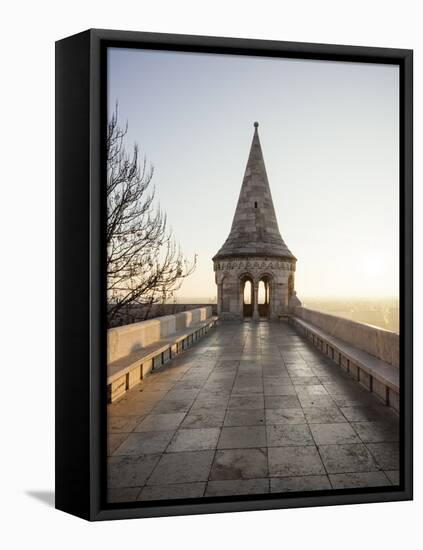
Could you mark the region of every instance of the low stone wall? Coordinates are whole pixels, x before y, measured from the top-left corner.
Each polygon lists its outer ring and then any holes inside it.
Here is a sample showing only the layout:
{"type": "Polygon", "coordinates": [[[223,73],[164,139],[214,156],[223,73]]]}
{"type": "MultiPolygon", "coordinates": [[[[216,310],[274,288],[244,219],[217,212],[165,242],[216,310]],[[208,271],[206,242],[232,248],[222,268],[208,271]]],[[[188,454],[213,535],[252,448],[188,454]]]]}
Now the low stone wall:
{"type": "Polygon", "coordinates": [[[129,305],[122,309],[119,313],[113,320],[110,328],[113,328],[129,324],[157,318],[169,315],[174,315],[181,312],[206,307],[212,307],[212,315],[217,315],[217,304],[209,303],[206,302],[193,304],[185,303],[164,303],[166,304],[157,303],[150,306],[134,305],[129,305]]]}
{"type": "Polygon", "coordinates": [[[313,310],[301,307],[297,307],[292,311],[295,316],[302,319],[307,322],[312,324],[334,337],[338,338],[398,368],[399,366],[399,334],[361,323],[313,310]]]}
{"type": "Polygon", "coordinates": [[[194,309],[171,315],[163,316],[158,318],[113,328],[108,330],[108,342],[107,357],[108,363],[113,362],[156,342],[175,333],[198,323],[206,320],[212,316],[212,306],[207,306],[194,309]]]}

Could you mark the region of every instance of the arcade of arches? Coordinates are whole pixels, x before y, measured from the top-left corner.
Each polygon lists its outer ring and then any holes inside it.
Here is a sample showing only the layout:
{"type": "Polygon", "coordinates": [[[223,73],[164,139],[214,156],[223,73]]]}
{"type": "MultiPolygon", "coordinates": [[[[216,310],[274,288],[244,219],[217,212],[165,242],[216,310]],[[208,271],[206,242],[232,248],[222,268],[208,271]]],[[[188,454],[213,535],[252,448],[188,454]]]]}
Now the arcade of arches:
{"type": "Polygon", "coordinates": [[[254,317],[267,318],[270,316],[270,299],[271,279],[267,276],[263,276],[256,284],[250,276],[246,275],[240,279],[240,300],[242,300],[242,312],[244,318],[254,317]]]}

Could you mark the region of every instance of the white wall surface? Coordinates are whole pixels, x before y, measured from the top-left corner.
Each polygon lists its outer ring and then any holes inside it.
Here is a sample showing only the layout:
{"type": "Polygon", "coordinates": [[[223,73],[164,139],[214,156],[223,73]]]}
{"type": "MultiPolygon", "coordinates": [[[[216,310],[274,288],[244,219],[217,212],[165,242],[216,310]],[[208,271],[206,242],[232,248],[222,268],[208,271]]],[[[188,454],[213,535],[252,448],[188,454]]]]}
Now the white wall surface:
{"type": "MultiPolygon", "coordinates": [[[[2,3],[1,58],[1,209],[0,222],[1,248],[2,344],[1,363],[4,374],[0,403],[2,458],[0,493],[3,548],[59,548],[63,550],[78,548],[126,549],[139,547],[201,549],[286,547],[322,549],[415,548],[421,538],[423,457],[422,452],[422,400],[416,403],[415,502],[366,505],[114,522],[89,524],[51,508],[54,468],[53,248],[54,122],[54,40],[92,27],[377,46],[415,48],[415,127],[416,281],[423,281],[421,248],[423,217],[419,214],[423,199],[421,154],[422,149],[423,45],[421,2],[409,0],[357,0],[350,2],[335,0],[270,1],[172,0],[126,0],[20,1],[2,3]]],[[[422,334],[422,288],[416,287],[416,336],[422,334]]],[[[415,353],[415,378],[417,388],[422,386],[422,351],[418,346],[415,353]]]]}

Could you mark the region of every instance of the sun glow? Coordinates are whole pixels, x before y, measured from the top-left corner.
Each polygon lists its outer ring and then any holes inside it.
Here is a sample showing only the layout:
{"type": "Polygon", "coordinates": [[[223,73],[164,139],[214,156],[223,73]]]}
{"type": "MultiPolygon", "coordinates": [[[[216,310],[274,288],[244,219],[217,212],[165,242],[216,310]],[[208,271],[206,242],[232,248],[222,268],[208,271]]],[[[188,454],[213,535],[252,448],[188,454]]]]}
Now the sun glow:
{"type": "Polygon", "coordinates": [[[364,276],[368,279],[372,279],[380,277],[383,277],[386,272],[386,264],[380,256],[368,256],[362,260],[361,269],[364,276]]]}

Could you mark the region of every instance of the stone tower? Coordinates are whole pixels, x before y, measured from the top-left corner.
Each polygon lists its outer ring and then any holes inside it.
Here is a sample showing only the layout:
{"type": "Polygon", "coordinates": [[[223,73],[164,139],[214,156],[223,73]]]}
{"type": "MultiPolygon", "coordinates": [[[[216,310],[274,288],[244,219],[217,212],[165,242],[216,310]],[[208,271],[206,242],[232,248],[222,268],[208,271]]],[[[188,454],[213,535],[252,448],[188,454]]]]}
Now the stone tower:
{"type": "Polygon", "coordinates": [[[287,247],[280,234],[272,199],[258,133],[258,123],[254,122],[254,135],[241,189],[230,233],[224,244],[213,258],[216,284],[218,289],[217,295],[218,313],[223,319],[242,319],[246,317],[277,319],[279,315],[287,312],[291,303],[299,303],[294,290],[294,278],[296,259],[287,247]]]}

